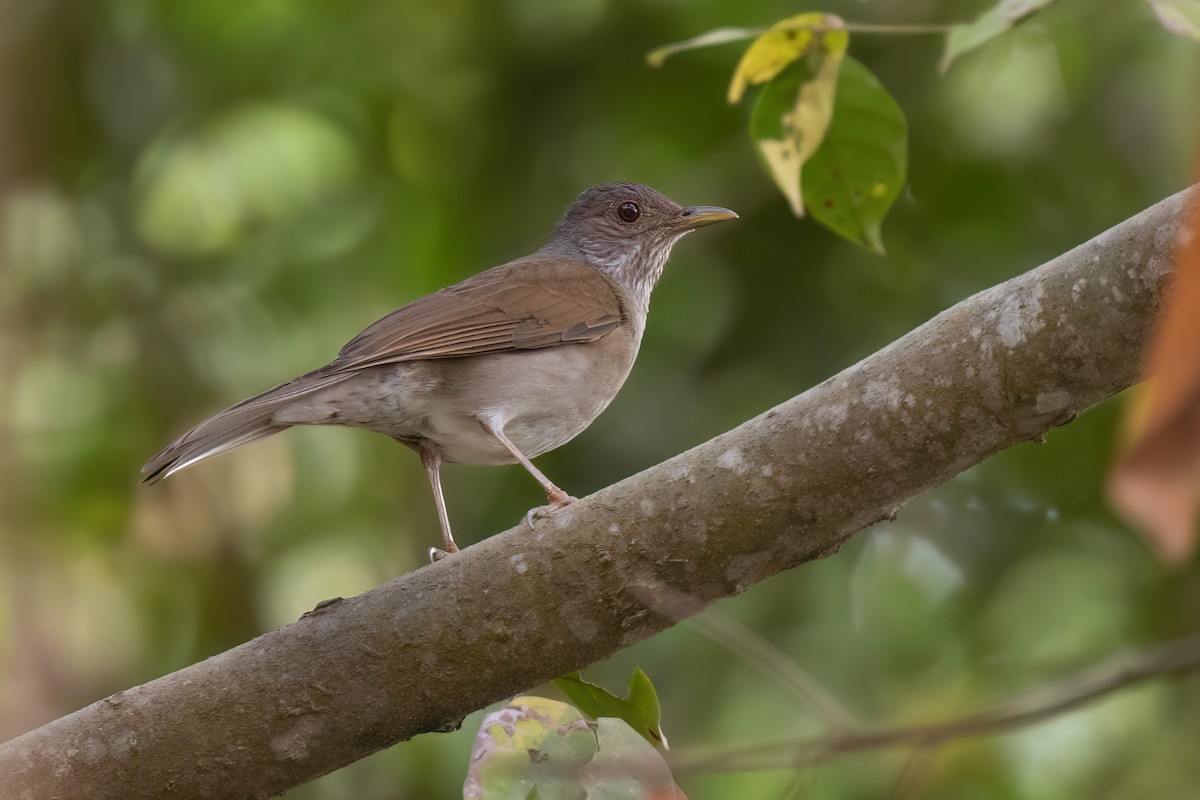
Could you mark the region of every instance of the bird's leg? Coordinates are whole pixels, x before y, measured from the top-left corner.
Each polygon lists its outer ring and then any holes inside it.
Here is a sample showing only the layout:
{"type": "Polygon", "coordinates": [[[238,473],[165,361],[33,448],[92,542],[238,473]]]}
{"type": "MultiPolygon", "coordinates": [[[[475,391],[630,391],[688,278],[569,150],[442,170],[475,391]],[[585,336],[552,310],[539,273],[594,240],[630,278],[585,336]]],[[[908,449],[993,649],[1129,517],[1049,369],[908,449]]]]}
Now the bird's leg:
{"type": "Polygon", "coordinates": [[[429,553],[431,561],[436,561],[460,550],[453,540],[440,480],[441,451],[435,447],[423,442],[417,449],[428,476],[433,493],[439,521],[445,543],[442,549],[430,548],[429,553]]]}
{"type": "MultiPolygon", "coordinates": [[[[498,440],[539,483],[546,493],[551,509],[563,508],[576,500],[571,496],[551,482],[515,445],[503,432],[501,428],[483,419],[479,420],[485,430],[498,440]]],[[[537,509],[529,511],[526,520],[531,523],[531,517],[537,509]]]]}

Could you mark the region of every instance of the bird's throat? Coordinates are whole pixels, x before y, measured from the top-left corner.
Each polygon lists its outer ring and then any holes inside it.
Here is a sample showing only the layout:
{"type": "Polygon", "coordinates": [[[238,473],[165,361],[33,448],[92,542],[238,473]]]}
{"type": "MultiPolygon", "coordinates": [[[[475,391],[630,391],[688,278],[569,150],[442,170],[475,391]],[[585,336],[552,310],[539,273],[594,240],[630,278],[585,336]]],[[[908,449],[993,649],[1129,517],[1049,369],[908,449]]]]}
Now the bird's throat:
{"type": "Polygon", "coordinates": [[[641,242],[634,246],[610,249],[604,248],[584,248],[585,257],[592,266],[612,279],[624,289],[644,313],[648,308],[650,296],[661,275],[676,239],[663,242],[641,242]]]}

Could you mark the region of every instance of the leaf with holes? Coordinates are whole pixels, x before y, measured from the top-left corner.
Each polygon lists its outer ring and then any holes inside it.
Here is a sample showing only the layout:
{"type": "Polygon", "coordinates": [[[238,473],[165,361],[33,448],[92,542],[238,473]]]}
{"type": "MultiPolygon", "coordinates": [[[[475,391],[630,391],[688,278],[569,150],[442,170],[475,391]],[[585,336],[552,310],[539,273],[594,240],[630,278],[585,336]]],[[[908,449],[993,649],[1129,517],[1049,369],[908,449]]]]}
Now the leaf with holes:
{"type": "Polygon", "coordinates": [[[938,67],[944,72],[960,55],[979,47],[1010,30],[1035,12],[1048,5],[1053,0],[1001,0],[997,4],[972,22],[954,26],[947,36],[945,52],[938,67]]]}
{"type": "Polygon", "coordinates": [[[585,795],[579,784],[579,771],[597,755],[598,745],[594,730],[576,709],[567,704],[539,697],[525,696],[513,699],[508,705],[485,716],[472,749],[470,766],[464,785],[463,796],[468,800],[526,800],[533,796],[542,800],[578,800],[585,795]]]}
{"type": "Polygon", "coordinates": [[[805,212],[802,188],[802,173],[804,165],[818,149],[825,137],[832,118],[840,69],[848,43],[848,34],[842,29],[812,31],[806,42],[806,51],[767,84],[752,115],[751,132],[765,168],[789,203],[795,216],[802,217],[805,212]]]}
{"type": "MultiPolygon", "coordinates": [[[[605,714],[588,723],[579,710],[565,703],[534,696],[515,697],[507,706],[486,715],[477,734],[463,791],[464,800],[617,800],[624,797],[645,800],[687,800],[675,783],[670,768],[650,738],[620,718],[605,714]]],[[[658,699],[644,674],[639,669],[631,682],[630,700],[621,700],[571,674],[564,680],[581,691],[584,706],[628,712],[628,707],[644,705],[648,689],[657,720],[658,699]]],[[[645,708],[633,716],[647,716],[645,708]]]]}
{"type": "MultiPolygon", "coordinates": [[[[884,254],[881,233],[882,222],[905,182],[907,163],[907,123],[899,106],[875,76],[862,64],[847,56],[841,64],[831,123],[821,144],[804,167],[802,188],[804,204],[814,219],[842,237],[876,254],[884,254]]],[[[781,129],[780,116],[811,73],[804,63],[793,66],[763,88],[751,122],[751,134],[756,140],[778,138],[781,129]]]]}

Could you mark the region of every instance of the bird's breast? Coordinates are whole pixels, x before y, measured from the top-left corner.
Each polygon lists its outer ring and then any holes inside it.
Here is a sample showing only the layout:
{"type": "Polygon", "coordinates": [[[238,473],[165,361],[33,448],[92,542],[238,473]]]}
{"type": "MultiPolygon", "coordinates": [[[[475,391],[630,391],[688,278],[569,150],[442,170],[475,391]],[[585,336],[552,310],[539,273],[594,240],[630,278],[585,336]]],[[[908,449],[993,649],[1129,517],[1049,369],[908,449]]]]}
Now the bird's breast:
{"type": "Polygon", "coordinates": [[[499,422],[510,440],[530,459],[565,444],[587,428],[611,402],[629,374],[638,350],[638,336],[625,325],[595,342],[423,363],[424,370],[438,376],[414,403],[422,411],[420,436],[439,445],[446,460],[470,464],[511,464],[516,459],[480,424],[481,417],[499,422]]]}

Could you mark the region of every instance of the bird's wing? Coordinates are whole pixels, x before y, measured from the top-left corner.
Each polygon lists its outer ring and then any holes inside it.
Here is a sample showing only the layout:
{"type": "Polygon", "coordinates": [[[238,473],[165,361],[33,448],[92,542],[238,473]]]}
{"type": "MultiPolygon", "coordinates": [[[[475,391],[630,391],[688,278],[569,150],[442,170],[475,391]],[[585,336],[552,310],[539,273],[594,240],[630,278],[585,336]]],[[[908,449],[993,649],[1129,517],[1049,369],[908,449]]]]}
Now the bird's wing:
{"type": "Polygon", "coordinates": [[[615,329],[623,319],[623,307],[614,282],[585,264],[550,256],[534,255],[497,267],[404,306],[377,321],[348,343],[325,371],[346,372],[379,365],[419,360],[451,358],[495,352],[539,348],[597,340],[615,329]]]}

